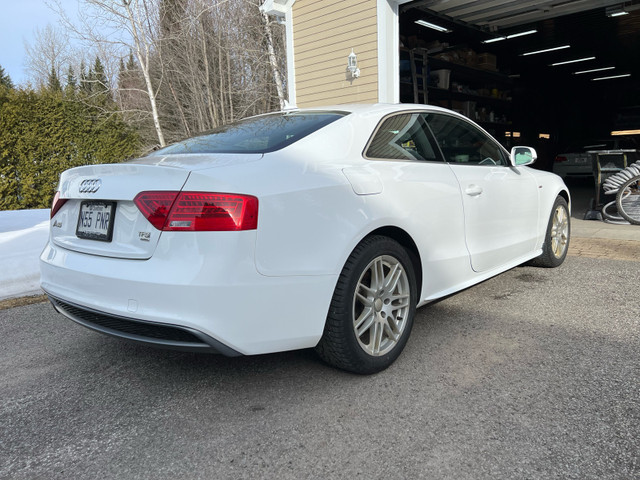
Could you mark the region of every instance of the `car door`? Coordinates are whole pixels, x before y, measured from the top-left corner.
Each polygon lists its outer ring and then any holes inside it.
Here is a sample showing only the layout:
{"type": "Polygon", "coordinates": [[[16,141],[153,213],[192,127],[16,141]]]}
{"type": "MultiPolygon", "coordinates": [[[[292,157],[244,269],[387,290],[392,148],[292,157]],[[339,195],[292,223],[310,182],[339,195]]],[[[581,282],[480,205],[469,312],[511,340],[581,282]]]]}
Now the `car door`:
{"type": "Polygon", "coordinates": [[[371,198],[371,202],[380,202],[379,211],[388,211],[386,221],[394,222],[409,233],[418,248],[424,273],[422,284],[422,299],[434,298],[455,290],[473,275],[464,238],[463,206],[457,179],[449,166],[444,160],[425,120],[425,112],[411,112],[395,113],[383,119],[373,135],[364,153],[365,158],[372,160],[366,168],[376,172],[376,176],[385,180],[381,195],[371,198]]]}
{"type": "Polygon", "coordinates": [[[492,138],[472,123],[452,115],[436,113],[427,115],[427,121],[436,139],[444,157],[456,176],[460,187],[464,211],[465,239],[471,258],[472,268],[478,272],[484,272],[504,265],[528,254],[535,248],[537,237],[538,201],[538,187],[534,177],[525,167],[513,167],[503,148],[492,138]]]}

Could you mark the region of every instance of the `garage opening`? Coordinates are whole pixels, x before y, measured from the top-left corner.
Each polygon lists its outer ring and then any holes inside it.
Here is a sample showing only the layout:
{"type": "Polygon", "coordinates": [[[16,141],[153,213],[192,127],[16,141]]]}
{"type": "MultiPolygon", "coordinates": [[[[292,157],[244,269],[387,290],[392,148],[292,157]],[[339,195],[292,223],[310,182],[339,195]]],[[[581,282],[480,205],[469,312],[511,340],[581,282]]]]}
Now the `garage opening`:
{"type": "MultiPolygon", "coordinates": [[[[427,103],[453,109],[476,121],[506,146],[529,145],[538,149],[539,157],[536,168],[554,170],[566,155],[598,150],[623,149],[636,151],[640,147],[640,0],[628,2],[574,1],[511,2],[451,0],[408,2],[400,6],[400,102],[427,103]]],[[[584,176],[590,176],[591,164],[585,156],[584,176]]]]}

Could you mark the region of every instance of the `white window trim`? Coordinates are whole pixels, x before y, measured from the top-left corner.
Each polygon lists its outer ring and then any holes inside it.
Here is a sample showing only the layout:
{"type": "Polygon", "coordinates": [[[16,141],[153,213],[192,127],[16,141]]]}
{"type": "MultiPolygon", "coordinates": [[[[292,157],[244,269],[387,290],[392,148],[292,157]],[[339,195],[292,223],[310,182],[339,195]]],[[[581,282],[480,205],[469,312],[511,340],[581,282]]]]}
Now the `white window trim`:
{"type": "Polygon", "coordinates": [[[378,101],[382,103],[400,103],[399,60],[399,6],[412,0],[377,0],[377,9],[378,75],[378,101]]]}
{"type": "Polygon", "coordinates": [[[295,0],[292,0],[288,5],[288,8],[285,17],[285,33],[286,47],[287,79],[288,101],[290,107],[295,107],[297,104],[296,99],[295,76],[294,49],[293,21],[292,8],[291,8],[295,0]]]}
{"type": "Polygon", "coordinates": [[[292,7],[296,0],[265,0],[260,10],[268,15],[272,15],[284,20],[285,25],[286,53],[287,75],[287,84],[288,98],[287,102],[289,107],[295,107],[296,103],[295,78],[294,53],[293,34],[293,26],[292,7]]]}

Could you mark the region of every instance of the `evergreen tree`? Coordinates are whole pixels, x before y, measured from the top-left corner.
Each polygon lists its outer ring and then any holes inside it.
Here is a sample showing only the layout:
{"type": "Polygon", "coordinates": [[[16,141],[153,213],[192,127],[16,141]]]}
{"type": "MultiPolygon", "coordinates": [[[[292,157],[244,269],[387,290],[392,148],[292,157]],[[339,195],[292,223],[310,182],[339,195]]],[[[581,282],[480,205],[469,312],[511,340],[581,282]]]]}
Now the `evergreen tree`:
{"type": "Polygon", "coordinates": [[[89,164],[118,162],[137,155],[139,140],[137,133],[123,122],[117,111],[105,116],[97,115],[95,107],[63,96],[49,88],[38,91],[12,89],[0,98],[0,210],[30,208],[47,208],[50,204],[61,172],[72,167],[89,164]]]}
{"type": "Polygon", "coordinates": [[[59,92],[62,91],[62,86],[57,74],[54,68],[52,67],[48,77],[47,88],[51,91],[55,92],[59,92]]]}
{"type": "Polygon", "coordinates": [[[127,71],[131,72],[132,71],[137,70],[137,68],[132,50],[130,53],[128,61],[126,65],[126,67],[127,71]]]}
{"type": "Polygon", "coordinates": [[[96,100],[100,105],[104,105],[110,98],[110,89],[103,65],[98,56],[96,56],[93,69],[92,79],[92,94],[94,95],[96,100]]]}
{"type": "Polygon", "coordinates": [[[79,91],[87,95],[91,95],[91,78],[93,74],[90,68],[88,72],[89,73],[85,73],[85,69],[86,67],[84,61],[82,61],[80,67],[80,72],[79,76],[80,80],[79,87],[79,91]]]}
{"type": "Polygon", "coordinates": [[[121,79],[126,72],[126,66],[123,59],[121,58],[120,57],[119,68],[119,78],[121,79]]]}
{"type": "Polygon", "coordinates": [[[77,81],[73,69],[70,65],[67,72],[67,79],[65,87],[65,96],[71,98],[75,96],[77,87],[77,81]]]}
{"type": "Polygon", "coordinates": [[[14,86],[12,81],[9,75],[5,73],[4,69],[1,65],[0,68],[0,86],[7,87],[5,88],[10,89],[14,88],[14,86]]]}

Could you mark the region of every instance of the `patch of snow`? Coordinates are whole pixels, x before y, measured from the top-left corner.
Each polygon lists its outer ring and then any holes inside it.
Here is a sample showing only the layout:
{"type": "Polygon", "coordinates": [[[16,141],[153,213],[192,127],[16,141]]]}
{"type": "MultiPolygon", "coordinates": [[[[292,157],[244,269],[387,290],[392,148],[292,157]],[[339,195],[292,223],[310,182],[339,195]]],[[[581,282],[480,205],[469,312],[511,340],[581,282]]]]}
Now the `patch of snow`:
{"type": "Polygon", "coordinates": [[[39,286],[40,278],[39,257],[47,241],[49,232],[49,209],[30,210],[0,211],[0,300],[8,298],[42,293],[39,286]]]}

